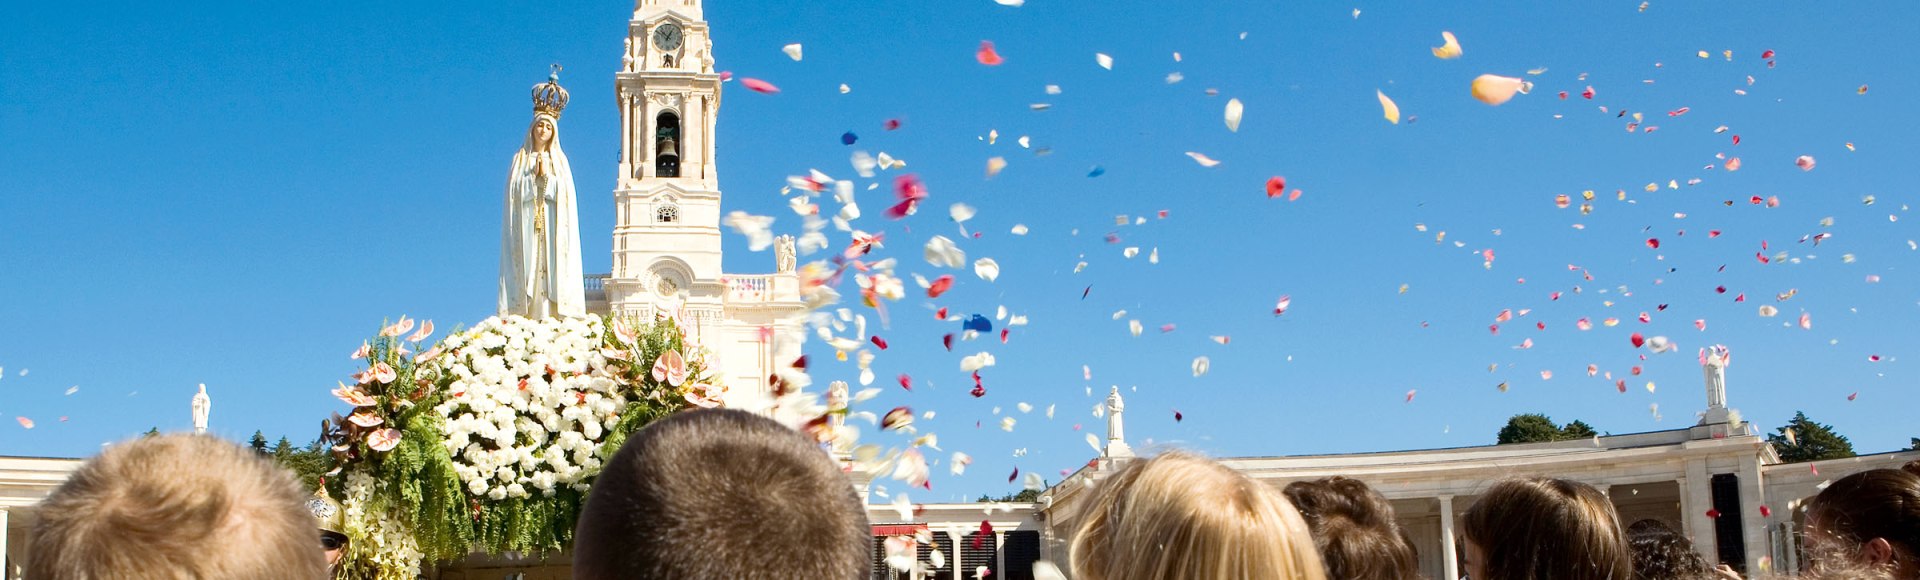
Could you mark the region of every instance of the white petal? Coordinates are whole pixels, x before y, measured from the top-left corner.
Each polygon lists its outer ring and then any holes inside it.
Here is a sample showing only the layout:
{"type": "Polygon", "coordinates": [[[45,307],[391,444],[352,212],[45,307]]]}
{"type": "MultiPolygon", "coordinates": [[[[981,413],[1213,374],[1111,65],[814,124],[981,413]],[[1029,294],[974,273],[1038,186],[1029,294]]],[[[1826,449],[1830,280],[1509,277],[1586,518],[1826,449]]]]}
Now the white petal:
{"type": "Polygon", "coordinates": [[[990,258],[980,258],[974,262],[974,268],[976,275],[985,280],[992,282],[996,280],[1000,272],[1000,268],[994,260],[990,258]]]}
{"type": "Polygon", "coordinates": [[[1096,53],[1096,61],[1098,65],[1104,69],[1112,70],[1113,60],[1109,55],[1102,53],[1096,53]]]}
{"type": "Polygon", "coordinates": [[[802,61],[802,45],[798,43],[792,43],[784,46],[782,49],[793,61],[802,61]]]}
{"type": "Polygon", "coordinates": [[[1226,106],[1224,119],[1226,124],[1230,131],[1237,132],[1239,126],[1242,118],[1243,110],[1243,104],[1236,98],[1229,100],[1226,106]]]}

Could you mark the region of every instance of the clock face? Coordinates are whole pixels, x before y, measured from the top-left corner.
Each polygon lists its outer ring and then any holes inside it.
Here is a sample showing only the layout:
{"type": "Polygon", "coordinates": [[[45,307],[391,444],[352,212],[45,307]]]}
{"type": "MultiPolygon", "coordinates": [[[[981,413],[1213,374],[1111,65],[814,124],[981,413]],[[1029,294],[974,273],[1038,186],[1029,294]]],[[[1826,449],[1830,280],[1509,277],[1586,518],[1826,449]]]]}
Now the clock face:
{"type": "Polygon", "coordinates": [[[680,47],[682,40],[682,30],[678,25],[670,22],[657,27],[653,35],[653,40],[657,47],[663,50],[674,50],[680,47]]]}

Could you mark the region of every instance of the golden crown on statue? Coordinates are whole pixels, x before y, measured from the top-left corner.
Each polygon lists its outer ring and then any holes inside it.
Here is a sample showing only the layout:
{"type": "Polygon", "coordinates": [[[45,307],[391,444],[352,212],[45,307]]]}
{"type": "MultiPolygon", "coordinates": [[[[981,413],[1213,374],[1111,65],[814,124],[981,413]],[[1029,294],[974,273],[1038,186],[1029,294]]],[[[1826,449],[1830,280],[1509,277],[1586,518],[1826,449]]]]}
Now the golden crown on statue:
{"type": "Polygon", "coordinates": [[[534,86],[532,90],[532,97],[534,112],[548,114],[558,118],[567,105],[569,97],[567,91],[557,83],[557,77],[562,68],[559,64],[554,64],[547,82],[534,86]]]}

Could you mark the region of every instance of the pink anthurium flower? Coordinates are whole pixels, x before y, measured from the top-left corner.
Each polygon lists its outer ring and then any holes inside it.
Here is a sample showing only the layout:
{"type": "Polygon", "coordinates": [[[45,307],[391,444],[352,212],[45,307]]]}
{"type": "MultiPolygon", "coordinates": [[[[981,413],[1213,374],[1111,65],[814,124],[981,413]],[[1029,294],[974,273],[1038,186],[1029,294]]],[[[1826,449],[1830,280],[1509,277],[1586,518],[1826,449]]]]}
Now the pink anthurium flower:
{"type": "Polygon", "coordinates": [[[346,403],[355,407],[368,407],[377,405],[377,400],[356,388],[345,386],[343,383],[340,387],[332,391],[333,395],[346,403]]]}
{"type": "Polygon", "coordinates": [[[420,342],[434,333],[434,326],[433,321],[429,320],[422,323],[418,331],[411,335],[406,340],[409,342],[420,342]]]}
{"type": "Polygon", "coordinates": [[[401,439],[401,433],[396,429],[390,428],[386,428],[369,433],[367,437],[367,442],[370,448],[377,452],[385,452],[392,449],[398,445],[401,439]]]}
{"type": "Polygon", "coordinates": [[[385,424],[383,419],[365,410],[361,410],[350,415],[347,419],[353,424],[365,428],[370,428],[385,424]]]}
{"type": "Polygon", "coordinates": [[[380,362],[373,365],[369,372],[371,378],[381,383],[390,383],[396,379],[396,372],[389,363],[380,362]]]}
{"type": "Polygon", "coordinates": [[[350,358],[355,360],[367,357],[371,352],[371,347],[369,343],[364,342],[358,349],[354,351],[350,358]]]}
{"type": "Polygon", "coordinates": [[[660,355],[656,360],[651,373],[656,381],[664,382],[672,386],[679,386],[686,381],[688,372],[684,359],[676,350],[668,350],[660,355]]]}

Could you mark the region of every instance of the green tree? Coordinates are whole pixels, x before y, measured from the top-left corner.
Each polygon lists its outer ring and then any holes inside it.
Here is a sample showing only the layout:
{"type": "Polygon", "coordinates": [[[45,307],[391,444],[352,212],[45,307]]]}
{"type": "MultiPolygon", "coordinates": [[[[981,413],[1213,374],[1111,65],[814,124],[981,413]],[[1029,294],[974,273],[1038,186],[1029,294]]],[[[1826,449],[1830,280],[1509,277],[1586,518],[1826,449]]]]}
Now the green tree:
{"type": "Polygon", "coordinates": [[[144,433],[142,437],[152,437],[157,436],[161,434],[157,427],[151,427],[150,430],[144,433]]]}
{"type": "Polygon", "coordinates": [[[1911,442],[1910,450],[1920,450],[1920,438],[1910,438],[1911,442]]]}
{"type": "Polygon", "coordinates": [[[1803,413],[1797,411],[1794,417],[1785,425],[1777,429],[1775,434],[1767,436],[1768,441],[1775,449],[1784,462],[1800,462],[1852,457],[1856,455],[1849,440],[1833,430],[1831,426],[1811,421],[1803,413]]]}
{"type": "Polygon", "coordinates": [[[1592,438],[1598,434],[1590,425],[1578,420],[1572,421],[1563,427],[1556,424],[1545,414],[1530,413],[1514,415],[1498,433],[1497,444],[1545,442],[1592,438]]]}
{"type": "Polygon", "coordinates": [[[250,448],[256,452],[265,455],[269,453],[267,446],[267,441],[264,435],[261,431],[257,430],[250,439],[250,448]]]}
{"type": "Polygon", "coordinates": [[[1037,502],[1042,490],[1025,489],[1017,493],[1005,495],[997,498],[983,495],[977,500],[978,503],[1001,502],[1037,502]]]}
{"type": "Polygon", "coordinates": [[[269,454],[274,461],[281,466],[294,472],[301,485],[307,487],[317,487],[319,481],[327,471],[332,469],[332,458],[325,447],[317,440],[303,448],[293,446],[286,437],[282,437],[269,454]]]}
{"type": "Polygon", "coordinates": [[[1562,430],[1563,439],[1588,439],[1599,435],[1591,426],[1579,420],[1574,420],[1563,427],[1562,430]]]}

